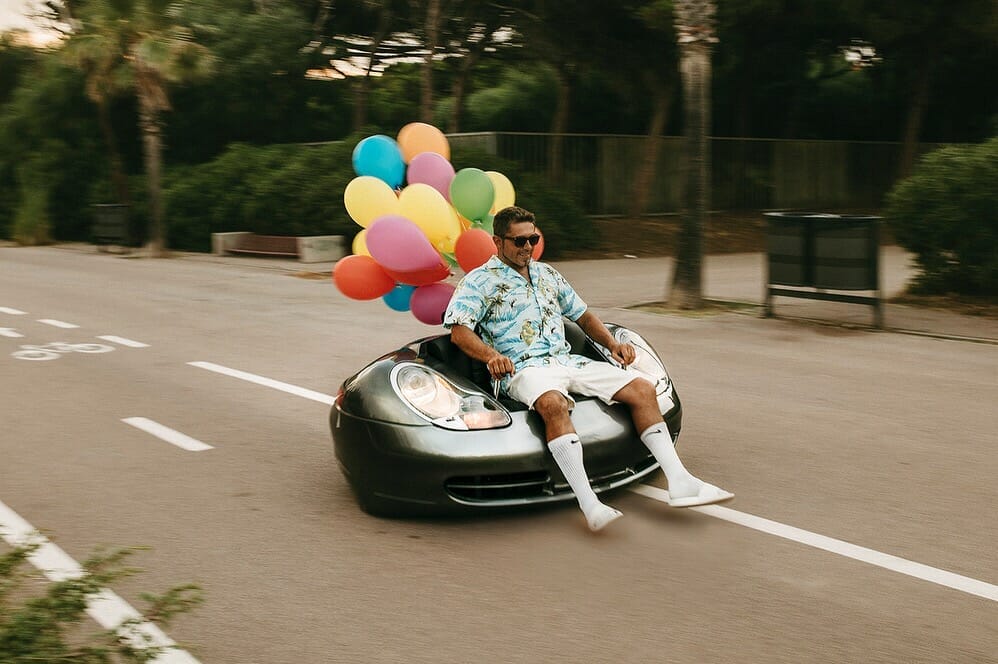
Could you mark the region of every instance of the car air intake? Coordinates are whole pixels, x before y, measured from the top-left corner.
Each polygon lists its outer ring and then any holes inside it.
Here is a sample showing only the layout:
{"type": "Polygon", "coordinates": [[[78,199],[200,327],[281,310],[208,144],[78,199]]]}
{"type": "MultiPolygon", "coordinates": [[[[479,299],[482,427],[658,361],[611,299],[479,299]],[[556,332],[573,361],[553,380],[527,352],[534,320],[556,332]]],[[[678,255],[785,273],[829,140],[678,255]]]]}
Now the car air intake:
{"type": "MultiPolygon", "coordinates": [[[[471,505],[495,506],[545,502],[562,499],[571,495],[571,488],[565,483],[555,483],[547,471],[532,471],[528,472],[496,475],[466,476],[449,478],[445,482],[445,487],[449,495],[458,502],[471,505]]],[[[621,486],[645,474],[657,461],[650,455],[633,466],[590,478],[591,482],[597,490],[605,490],[621,486]]]]}

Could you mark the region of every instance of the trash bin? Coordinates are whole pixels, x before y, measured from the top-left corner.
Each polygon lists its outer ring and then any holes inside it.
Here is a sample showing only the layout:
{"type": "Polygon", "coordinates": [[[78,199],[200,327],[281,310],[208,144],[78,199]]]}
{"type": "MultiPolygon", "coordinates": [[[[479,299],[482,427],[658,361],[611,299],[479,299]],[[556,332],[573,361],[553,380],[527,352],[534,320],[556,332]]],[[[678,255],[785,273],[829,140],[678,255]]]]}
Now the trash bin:
{"type": "Polygon", "coordinates": [[[116,245],[122,247],[131,246],[128,221],[128,205],[120,204],[94,204],[95,222],[93,228],[93,242],[100,248],[110,245],[116,245]]]}
{"type": "Polygon", "coordinates": [[[765,315],[772,315],[772,299],[775,295],[865,304],[875,307],[875,326],[882,327],[882,309],[879,280],[879,224],[881,217],[862,215],[844,215],[825,213],[799,213],[765,212],[767,219],[767,282],[765,315]],[[873,291],[873,295],[867,296],[838,293],[827,291],[873,291]]]}

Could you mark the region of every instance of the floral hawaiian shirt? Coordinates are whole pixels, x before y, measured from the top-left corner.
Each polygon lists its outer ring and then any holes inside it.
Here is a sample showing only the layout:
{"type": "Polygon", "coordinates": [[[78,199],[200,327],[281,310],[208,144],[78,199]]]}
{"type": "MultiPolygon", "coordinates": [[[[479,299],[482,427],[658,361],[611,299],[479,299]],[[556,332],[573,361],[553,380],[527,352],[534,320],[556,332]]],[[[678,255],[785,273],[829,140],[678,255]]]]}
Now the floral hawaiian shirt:
{"type": "Polygon", "coordinates": [[[445,313],[443,325],[448,329],[455,325],[462,325],[478,332],[484,342],[512,360],[517,371],[527,367],[543,365],[553,360],[567,366],[580,367],[590,362],[588,358],[571,354],[564,330],[563,315],[575,321],[586,312],[587,306],[563,276],[551,266],[533,260],[529,265],[530,282],[494,255],[484,265],[468,273],[460,282],[445,313]]]}

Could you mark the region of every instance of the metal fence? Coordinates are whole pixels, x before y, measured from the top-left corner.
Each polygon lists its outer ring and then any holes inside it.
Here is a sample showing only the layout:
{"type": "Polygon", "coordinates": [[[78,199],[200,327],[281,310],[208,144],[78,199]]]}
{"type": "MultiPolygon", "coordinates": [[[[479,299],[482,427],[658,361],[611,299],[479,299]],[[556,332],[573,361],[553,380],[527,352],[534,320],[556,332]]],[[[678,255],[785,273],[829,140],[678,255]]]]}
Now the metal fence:
{"type": "MultiPolygon", "coordinates": [[[[712,179],[711,208],[717,210],[799,209],[833,208],[840,209],[879,208],[896,179],[900,164],[901,144],[894,142],[864,142],[730,138],[711,138],[712,179]]],[[[560,174],[552,173],[551,148],[554,134],[499,132],[448,134],[452,147],[474,147],[519,164],[523,171],[549,177],[576,199],[588,215],[622,215],[628,211],[637,170],[646,149],[647,137],[628,135],[560,134],[562,146],[560,174]]],[[[658,156],[646,214],[676,213],[680,208],[682,179],[681,168],[682,137],[659,137],[658,156]]],[[[920,144],[920,154],[936,148],[937,144],[920,144]]]]}

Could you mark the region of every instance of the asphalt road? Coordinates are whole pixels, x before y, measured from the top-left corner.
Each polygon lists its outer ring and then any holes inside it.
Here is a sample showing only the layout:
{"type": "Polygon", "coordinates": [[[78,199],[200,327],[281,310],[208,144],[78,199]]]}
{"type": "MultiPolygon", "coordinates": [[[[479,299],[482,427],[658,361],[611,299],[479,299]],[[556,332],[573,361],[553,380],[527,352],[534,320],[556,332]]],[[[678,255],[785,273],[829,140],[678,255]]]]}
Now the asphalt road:
{"type": "Polygon", "coordinates": [[[674,510],[651,496],[623,490],[608,500],[626,514],[606,532],[592,536],[573,505],[503,516],[448,520],[381,520],[360,513],[334,461],[325,403],[190,365],[206,361],[328,395],[371,358],[436,330],[374,302],[347,301],[329,281],[296,277],[282,269],[194,260],[130,260],[81,250],[0,248],[0,500],[79,561],[99,546],[150,546],[133,561],[145,572],[113,588],[124,600],[141,607],[139,594],[193,581],[204,587],[207,603],[166,630],[204,663],[437,662],[998,662],[998,454],[998,346],[796,323],[731,313],[704,317],[666,316],[594,305],[603,318],[635,327],[663,354],[684,400],[685,416],[680,451],[692,471],[738,495],[725,509],[674,510]],[[64,352],[45,362],[18,358],[21,345],[101,343],[114,349],[103,353],[64,352]],[[188,452],[122,421],[145,417],[212,447],[188,452]]]}

